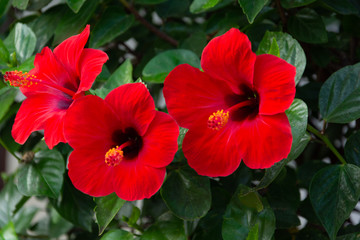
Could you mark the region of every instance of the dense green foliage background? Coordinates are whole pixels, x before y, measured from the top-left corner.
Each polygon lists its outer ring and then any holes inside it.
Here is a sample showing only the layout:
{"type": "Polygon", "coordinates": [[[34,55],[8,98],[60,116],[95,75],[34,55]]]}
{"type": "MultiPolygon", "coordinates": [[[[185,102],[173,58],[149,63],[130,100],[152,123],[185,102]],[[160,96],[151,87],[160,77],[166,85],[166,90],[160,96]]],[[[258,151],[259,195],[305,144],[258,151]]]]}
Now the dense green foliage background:
{"type": "Polygon", "coordinates": [[[103,49],[110,57],[90,92],[103,97],[112,89],[122,84],[142,79],[147,85],[159,110],[167,112],[161,93],[163,80],[175,66],[185,62],[199,68],[201,52],[209,40],[235,26],[248,35],[257,54],[268,53],[277,55],[297,67],[297,93],[293,104],[286,112],[290,121],[294,139],[291,154],[268,170],[252,170],[243,165],[229,177],[210,178],[197,175],[187,164],[181,150],[181,141],[187,129],[181,129],[178,152],[172,164],[168,166],[167,177],[160,191],[150,199],[136,202],[125,202],[114,194],[100,198],[93,198],[75,190],[67,176],[66,160],[71,148],[65,144],[60,144],[53,150],[48,150],[40,132],[34,133],[22,147],[11,138],[11,128],[20,103],[17,97],[18,89],[10,87],[4,81],[0,81],[0,143],[7,151],[15,156],[21,164],[14,174],[1,174],[6,186],[0,191],[0,240],[25,239],[57,239],[61,236],[70,239],[102,239],[180,240],[287,239],[330,239],[347,240],[360,238],[359,211],[356,207],[360,197],[360,121],[360,44],[360,2],[356,0],[137,0],[130,1],[121,0],[0,0],[0,68],[2,73],[15,69],[29,71],[33,66],[34,56],[45,46],[54,47],[69,36],[79,33],[87,24],[91,24],[91,36],[87,47],[103,49]],[[24,204],[32,197],[47,199],[46,217],[35,221],[34,217],[40,209],[24,204]]]}

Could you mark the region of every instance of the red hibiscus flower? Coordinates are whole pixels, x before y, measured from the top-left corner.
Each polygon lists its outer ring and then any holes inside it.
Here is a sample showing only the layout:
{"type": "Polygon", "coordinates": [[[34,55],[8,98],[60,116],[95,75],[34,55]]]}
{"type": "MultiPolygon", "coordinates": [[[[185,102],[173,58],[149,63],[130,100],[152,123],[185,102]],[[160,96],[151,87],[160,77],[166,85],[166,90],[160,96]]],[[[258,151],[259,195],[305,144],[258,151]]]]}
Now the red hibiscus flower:
{"type": "Polygon", "coordinates": [[[128,201],[149,198],[159,190],[165,177],[166,167],[172,160],[178,148],[177,141],[179,129],[175,121],[167,114],[155,110],[154,102],[147,89],[143,83],[124,84],[110,92],[104,100],[96,96],[89,95],[76,100],[69,109],[65,119],[65,137],[74,150],[70,155],[68,164],[69,176],[74,186],[81,191],[95,197],[107,195],[114,192],[121,198],[128,201]]]}
{"type": "Polygon", "coordinates": [[[84,48],[90,33],[90,28],[88,24],[81,34],[69,38],[56,47],[53,52],[47,46],[35,57],[34,68],[28,73],[23,73],[19,71],[7,72],[4,78],[13,86],[17,86],[27,98],[23,102],[16,116],[15,122],[12,129],[12,135],[17,143],[23,144],[28,138],[32,132],[44,129],[44,135],[46,144],[51,149],[60,142],[65,142],[64,132],[63,134],[64,118],[67,110],[72,103],[74,99],[84,95],[84,92],[90,89],[95,79],[100,72],[104,63],[108,60],[108,56],[102,51],[94,49],[84,48]]]}
{"type": "Polygon", "coordinates": [[[201,63],[203,71],[185,64],[177,66],[167,77],[164,84],[164,94],[169,113],[173,116],[180,126],[189,129],[183,141],[183,151],[190,166],[202,175],[211,176],[227,176],[236,170],[242,159],[249,168],[267,168],[288,156],[292,142],[292,135],[288,119],[284,112],[291,104],[295,95],[295,78],[296,68],[276,56],[265,54],[257,56],[251,51],[251,44],[246,35],[233,28],[223,35],[215,38],[206,46],[202,54],[201,63]]]}

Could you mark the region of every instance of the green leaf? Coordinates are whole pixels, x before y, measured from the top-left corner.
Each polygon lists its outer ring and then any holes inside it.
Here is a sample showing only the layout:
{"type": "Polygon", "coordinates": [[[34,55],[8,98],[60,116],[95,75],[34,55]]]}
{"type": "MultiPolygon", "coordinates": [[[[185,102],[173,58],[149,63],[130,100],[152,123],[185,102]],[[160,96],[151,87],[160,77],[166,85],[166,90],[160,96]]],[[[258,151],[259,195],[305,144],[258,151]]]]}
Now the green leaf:
{"type": "Polygon", "coordinates": [[[24,10],[26,9],[29,2],[29,0],[12,0],[12,5],[20,10],[24,10]]]}
{"type": "Polygon", "coordinates": [[[18,190],[14,182],[14,178],[13,176],[8,179],[8,181],[0,193],[0,228],[3,228],[8,222],[12,220],[13,216],[13,213],[15,209],[17,204],[22,200],[23,196],[18,190]]]}
{"type": "Polygon", "coordinates": [[[324,120],[328,122],[339,123],[347,123],[360,118],[360,74],[359,76],[360,68],[360,63],[352,66],[347,66],[337,71],[330,76],[322,86],[320,90],[319,97],[319,104],[320,112],[324,120]]]}
{"type": "Polygon", "coordinates": [[[360,232],[356,232],[358,233],[353,233],[340,236],[335,239],[337,240],[356,240],[360,239],[360,232]]]}
{"type": "Polygon", "coordinates": [[[94,48],[98,48],[112,41],[117,37],[124,33],[133,25],[134,21],[134,16],[126,14],[122,9],[118,9],[114,8],[108,8],[107,10],[96,24],[92,33],[90,40],[90,47],[94,48]]]}
{"type": "Polygon", "coordinates": [[[154,224],[147,229],[140,238],[140,240],[169,240],[167,239],[176,240],[187,240],[186,234],[185,233],[184,224],[183,220],[179,219],[175,217],[169,212],[167,212],[160,216],[155,224],[154,224]]]}
{"type": "Polygon", "coordinates": [[[273,38],[271,43],[270,48],[268,52],[268,54],[270,54],[274,55],[278,57],[280,57],[280,52],[279,47],[275,38],[273,38]]]}
{"type": "Polygon", "coordinates": [[[9,62],[9,53],[5,45],[1,39],[0,40],[0,65],[7,65],[9,62]]]}
{"type": "MultiPolygon", "coordinates": [[[[59,214],[67,220],[74,224],[74,225],[79,226],[88,231],[91,231],[91,227],[93,220],[93,210],[95,206],[93,199],[89,196],[82,193],[73,187],[68,177],[65,177],[63,186],[62,191],[58,199],[49,199],[52,204],[59,214]]],[[[65,175],[67,176],[67,172],[65,175]]]]}
{"type": "Polygon", "coordinates": [[[188,129],[180,127],[178,141],[178,145],[179,147],[182,146],[182,143],[186,133],[187,133],[188,129]]]}
{"type": "Polygon", "coordinates": [[[5,87],[0,89],[0,122],[5,115],[14,101],[15,98],[18,92],[16,88],[10,87],[5,87]]]}
{"type": "Polygon", "coordinates": [[[3,238],[5,240],[18,240],[18,238],[15,231],[14,224],[11,222],[10,221],[7,225],[0,230],[0,239],[3,238]]]}
{"type": "Polygon", "coordinates": [[[87,0],[66,0],[67,5],[69,6],[74,13],[78,13],[78,12],[85,2],[87,0]]]}
{"type": "Polygon", "coordinates": [[[19,66],[17,67],[13,67],[9,68],[1,69],[1,71],[4,75],[6,72],[7,71],[12,71],[16,70],[25,72],[29,72],[30,70],[34,68],[34,62],[35,56],[32,56],[25,61],[19,66]]]}
{"type": "Polygon", "coordinates": [[[282,7],[289,9],[290,8],[294,8],[308,5],[309,4],[316,1],[317,0],[281,0],[281,3],[282,7]]]}
{"type": "Polygon", "coordinates": [[[258,235],[258,238],[263,240],[272,239],[275,229],[275,217],[273,211],[267,205],[263,205],[261,198],[255,191],[247,194],[242,194],[245,192],[249,192],[249,187],[240,184],[228,205],[225,214],[222,229],[222,236],[224,240],[243,239],[252,239],[253,235],[254,234],[258,235]],[[257,234],[252,232],[257,230],[251,230],[258,224],[258,230],[257,234]]]}
{"type": "Polygon", "coordinates": [[[300,99],[294,99],[294,100],[290,107],[285,112],[289,120],[291,127],[292,134],[293,138],[292,147],[297,145],[303,137],[306,131],[308,119],[308,111],[306,103],[304,102],[300,99]]]}
{"type": "Polygon", "coordinates": [[[54,44],[58,44],[69,37],[77,34],[83,29],[85,25],[93,14],[99,2],[98,0],[87,0],[87,1],[77,14],[76,14],[66,7],[66,9],[62,11],[62,16],[55,29],[54,44]]]}
{"type": "Polygon", "coordinates": [[[310,141],[311,140],[311,136],[310,134],[306,132],[300,140],[297,145],[292,145],[291,151],[290,152],[287,158],[287,160],[292,161],[290,160],[295,160],[304,150],[307,145],[310,141]]]}
{"type": "Polygon", "coordinates": [[[356,0],[343,0],[339,1],[333,0],[322,0],[321,2],[333,9],[335,11],[341,14],[346,15],[355,14],[360,15],[360,5],[358,1],[356,0]]]}
{"type": "Polygon", "coordinates": [[[15,225],[15,230],[17,233],[21,233],[25,234],[27,229],[29,229],[31,225],[30,225],[32,220],[37,212],[38,212],[38,208],[34,207],[22,207],[15,215],[13,219],[14,227],[15,225]]]}
{"type": "Polygon", "coordinates": [[[197,56],[201,56],[203,50],[207,43],[207,36],[205,32],[201,31],[197,31],[192,34],[186,39],[184,40],[180,46],[180,48],[187,49],[197,54],[197,56]]]}
{"type": "Polygon", "coordinates": [[[197,174],[191,169],[187,168],[172,171],[168,176],[160,191],[163,198],[166,204],[171,211],[177,216],[183,219],[188,220],[192,220],[203,217],[209,210],[211,205],[211,198],[210,183],[208,178],[197,174]]]}
{"type": "Polygon", "coordinates": [[[249,22],[249,23],[253,23],[253,22],[255,18],[266,4],[267,4],[268,0],[254,0],[250,1],[246,0],[238,0],[239,3],[245,15],[246,15],[249,22]]]}
{"type": "Polygon", "coordinates": [[[316,214],[329,235],[331,239],[335,239],[338,231],[346,219],[347,219],[357,203],[360,197],[360,182],[357,180],[360,179],[360,168],[351,164],[347,164],[343,165],[331,165],[319,171],[314,177],[311,183],[309,192],[310,196],[310,199],[316,214]]]}
{"type": "Polygon", "coordinates": [[[350,163],[360,167],[360,133],[359,131],[353,134],[348,138],[344,148],[345,156],[347,163],[350,163]]]}
{"type": "Polygon", "coordinates": [[[11,5],[11,2],[13,1],[9,0],[0,0],[0,18],[7,12],[11,5]]]}
{"type": "Polygon", "coordinates": [[[18,58],[21,63],[25,61],[27,59],[33,54],[36,44],[36,37],[33,31],[26,25],[21,23],[17,23],[15,26],[15,30],[14,41],[16,54],[18,58]]]}
{"type": "Polygon", "coordinates": [[[62,155],[58,152],[54,150],[50,150],[46,151],[37,152],[32,162],[25,165],[21,167],[17,176],[17,185],[19,190],[23,195],[28,196],[47,196],[53,198],[57,198],[60,193],[63,181],[63,175],[65,170],[65,166],[64,161],[62,155]]]}
{"type": "Polygon", "coordinates": [[[122,199],[121,199],[114,193],[104,197],[99,198],[95,198],[96,207],[94,211],[95,211],[95,215],[97,220],[97,222],[99,229],[99,235],[101,235],[104,231],[108,225],[116,215],[126,201],[122,199]]]}
{"type": "Polygon", "coordinates": [[[258,234],[259,230],[259,224],[254,225],[252,228],[251,228],[247,237],[246,240],[258,240],[259,238],[258,234]]]}
{"type": "Polygon", "coordinates": [[[58,213],[53,207],[51,207],[50,212],[50,222],[48,231],[45,233],[49,234],[49,236],[56,238],[58,238],[62,235],[66,233],[72,228],[75,227],[70,222],[66,220],[60,215],[58,213]]]}
{"type": "Polygon", "coordinates": [[[112,230],[106,233],[100,240],[133,240],[134,238],[133,234],[132,234],[129,232],[122,230],[118,229],[116,230],[112,230]]]}
{"type": "Polygon", "coordinates": [[[217,5],[220,1],[221,0],[193,0],[193,1],[190,6],[190,12],[193,13],[198,13],[203,12],[217,5]]]}
{"type": "Polygon", "coordinates": [[[306,64],[306,57],[304,52],[300,44],[293,38],[289,34],[281,32],[268,32],[268,30],[260,43],[257,52],[257,54],[269,53],[271,50],[274,39],[275,39],[278,46],[279,47],[280,57],[289,63],[296,67],[296,72],[295,83],[297,84],[300,80],[304,71],[306,64]]]}
{"type": "Polygon", "coordinates": [[[326,43],[328,40],[327,34],[324,23],[321,17],[312,9],[307,8],[303,8],[294,15],[291,16],[288,21],[288,29],[290,34],[297,39],[304,42],[317,44],[318,43],[326,43]]]}
{"type": "Polygon", "coordinates": [[[182,49],[175,49],[173,50],[168,50],[161,53],[157,55],[148,62],[144,68],[142,74],[145,82],[162,83],[164,82],[165,78],[169,73],[172,70],[178,65],[186,63],[194,67],[199,68],[200,66],[200,62],[198,56],[194,53],[188,50],[182,49]]]}

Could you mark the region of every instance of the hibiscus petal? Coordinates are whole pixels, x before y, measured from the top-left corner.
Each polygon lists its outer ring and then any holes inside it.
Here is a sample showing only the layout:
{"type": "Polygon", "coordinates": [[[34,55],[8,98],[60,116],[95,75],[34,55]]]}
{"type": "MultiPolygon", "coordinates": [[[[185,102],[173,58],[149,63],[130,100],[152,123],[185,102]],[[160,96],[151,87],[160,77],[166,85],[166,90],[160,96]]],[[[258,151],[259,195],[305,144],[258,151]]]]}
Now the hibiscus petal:
{"type": "Polygon", "coordinates": [[[39,79],[46,84],[34,84],[30,87],[22,87],[21,90],[24,94],[24,95],[28,97],[32,95],[35,95],[41,92],[44,93],[49,93],[58,94],[62,92],[54,87],[50,87],[49,83],[50,84],[59,86],[67,88],[74,91],[76,83],[74,79],[72,79],[66,70],[63,66],[57,59],[51,50],[46,46],[41,52],[36,55],[34,62],[34,68],[28,73],[31,75],[35,75],[37,79],[39,79]]]}
{"type": "Polygon", "coordinates": [[[204,71],[213,77],[219,79],[229,82],[236,92],[240,83],[245,83],[251,87],[253,81],[254,65],[256,56],[251,49],[251,44],[247,36],[239,31],[238,29],[233,28],[224,34],[211,40],[205,48],[204,48],[201,59],[201,65],[204,71]]]}
{"type": "Polygon", "coordinates": [[[285,113],[280,113],[272,116],[259,116],[255,119],[250,121],[246,121],[242,124],[241,129],[242,138],[240,140],[241,151],[244,153],[243,162],[250,168],[255,169],[270,168],[274,163],[278,162],[287,157],[290,152],[292,140],[291,128],[287,117],[285,113]]]}
{"type": "Polygon", "coordinates": [[[16,142],[23,144],[28,138],[32,132],[39,130],[44,129],[49,143],[49,148],[51,148],[59,142],[64,140],[63,138],[61,126],[58,127],[57,131],[51,131],[55,129],[53,128],[48,129],[47,125],[47,121],[56,121],[55,118],[64,114],[65,110],[58,107],[64,105],[69,105],[71,102],[67,99],[60,96],[62,95],[55,95],[40,93],[24,100],[16,116],[14,124],[12,130],[12,135],[16,142]]]}
{"type": "Polygon", "coordinates": [[[171,163],[178,148],[177,140],[179,133],[179,128],[176,123],[169,115],[162,112],[156,112],[155,117],[151,123],[146,133],[143,137],[143,147],[139,154],[139,158],[143,164],[153,167],[159,168],[164,167],[171,163]]]}
{"type": "Polygon", "coordinates": [[[112,136],[113,131],[117,129],[119,124],[117,117],[103,99],[92,95],[88,95],[83,97],[82,97],[75,100],[68,110],[65,119],[65,126],[64,131],[66,139],[70,145],[75,149],[80,148],[88,148],[100,152],[104,157],[106,153],[113,145],[112,136]]]}
{"type": "Polygon", "coordinates": [[[106,196],[114,191],[112,181],[113,172],[113,168],[106,165],[104,161],[104,156],[98,151],[93,151],[93,148],[84,148],[80,149],[76,149],[71,153],[69,157],[68,168],[69,169],[68,174],[74,186],[79,190],[89,195],[96,197],[106,196]]]}
{"type": "Polygon", "coordinates": [[[140,136],[143,136],[146,132],[156,113],[155,106],[154,102],[146,86],[142,83],[132,83],[123,85],[113,90],[106,96],[105,100],[111,107],[114,112],[118,117],[120,122],[119,126],[122,126],[122,130],[125,130],[125,128],[131,127],[135,128],[140,136]]]}
{"type": "Polygon", "coordinates": [[[78,63],[78,71],[80,74],[80,85],[77,92],[78,93],[89,90],[91,87],[96,78],[100,73],[102,71],[102,67],[104,63],[108,60],[108,57],[106,53],[102,51],[94,49],[84,49],[82,52],[81,56],[78,63]]]}
{"type": "Polygon", "coordinates": [[[129,201],[140,200],[140,199],[149,198],[155,194],[160,188],[165,178],[166,168],[155,168],[151,167],[141,164],[134,164],[132,161],[127,164],[123,163],[114,168],[114,173],[112,181],[114,190],[118,196],[122,199],[129,201]]]}
{"type": "Polygon", "coordinates": [[[290,106],[294,99],[295,95],[295,82],[296,68],[284,60],[272,55],[265,54],[257,56],[255,64],[254,85],[256,90],[260,96],[259,114],[275,114],[283,112],[290,106]]]}
{"type": "Polygon", "coordinates": [[[79,76],[80,74],[77,70],[77,65],[85,45],[88,39],[90,32],[90,25],[87,25],[83,31],[79,34],[68,38],[61,43],[54,49],[54,53],[59,60],[65,67],[70,72],[72,76],[79,76]]]}
{"type": "Polygon", "coordinates": [[[53,116],[46,121],[44,129],[44,139],[49,149],[51,149],[60,142],[62,142],[66,143],[66,140],[64,134],[64,117],[66,113],[66,110],[59,110],[55,112],[53,116]]]}
{"type": "Polygon", "coordinates": [[[213,130],[206,127],[206,124],[200,124],[189,129],[184,138],[182,147],[184,154],[188,161],[189,166],[193,168],[198,174],[212,177],[227,176],[234,172],[238,167],[241,161],[241,157],[240,149],[238,145],[239,138],[241,135],[233,126],[235,122],[230,122],[222,129],[218,130],[213,130]]]}
{"type": "Polygon", "coordinates": [[[210,115],[218,110],[227,108],[225,101],[225,95],[232,95],[232,91],[225,82],[210,77],[205,73],[187,64],[182,64],[173,69],[165,79],[163,92],[168,110],[171,116],[173,116],[181,127],[190,128],[198,121],[205,122],[205,124],[210,115]]]}

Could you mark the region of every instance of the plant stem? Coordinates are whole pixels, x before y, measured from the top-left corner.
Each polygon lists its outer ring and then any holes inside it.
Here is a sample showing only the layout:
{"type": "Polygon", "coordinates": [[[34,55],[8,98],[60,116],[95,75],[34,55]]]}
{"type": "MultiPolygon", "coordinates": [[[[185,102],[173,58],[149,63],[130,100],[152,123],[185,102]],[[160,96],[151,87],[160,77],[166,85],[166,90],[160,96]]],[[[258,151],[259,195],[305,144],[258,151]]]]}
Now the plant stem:
{"type": "Polygon", "coordinates": [[[137,20],[147,28],[154,33],[159,37],[165,40],[171,44],[176,47],[178,46],[178,41],[177,41],[163,32],[162,32],[152,25],[142,17],[139,14],[126,0],[119,0],[124,6],[125,7],[134,15],[137,20]]]}
{"type": "Polygon", "coordinates": [[[307,130],[312,133],[324,142],[326,145],[335,155],[340,161],[342,164],[346,164],[346,162],[344,158],[341,155],[336,149],[330,141],[327,136],[322,134],[316,129],[310,125],[308,123],[307,128],[307,130]]]}

